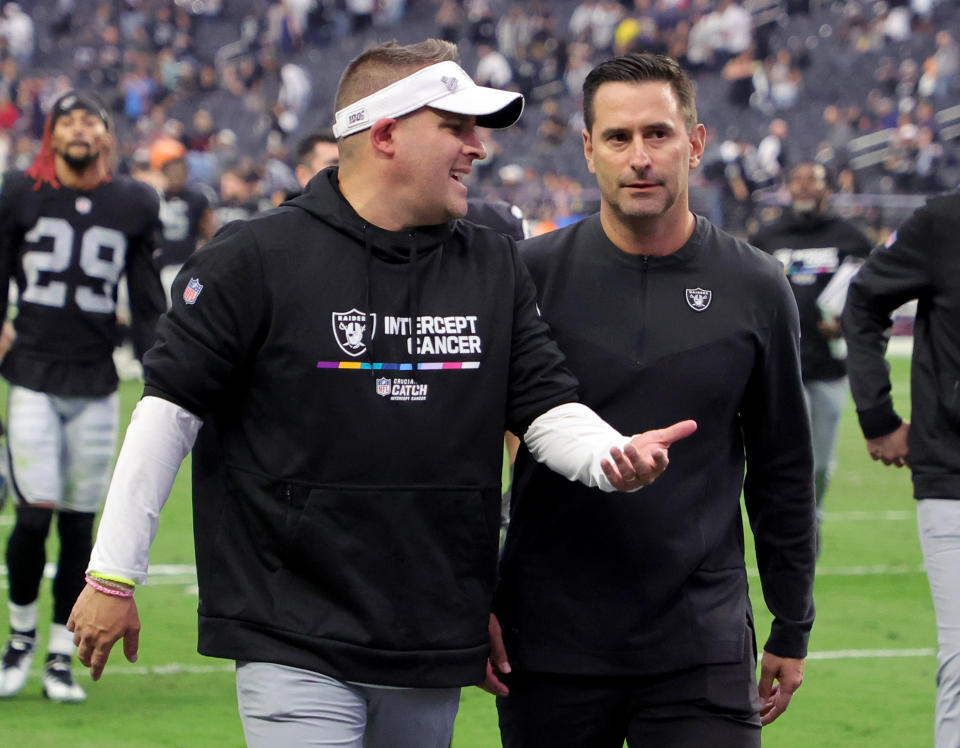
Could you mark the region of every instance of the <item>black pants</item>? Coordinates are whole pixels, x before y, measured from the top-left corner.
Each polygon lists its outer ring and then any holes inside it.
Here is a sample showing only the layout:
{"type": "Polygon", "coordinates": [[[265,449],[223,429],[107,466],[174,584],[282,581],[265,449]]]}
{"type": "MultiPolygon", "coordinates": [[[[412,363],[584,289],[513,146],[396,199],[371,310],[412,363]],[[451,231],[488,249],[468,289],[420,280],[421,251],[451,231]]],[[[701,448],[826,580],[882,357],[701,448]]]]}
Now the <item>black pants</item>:
{"type": "Polygon", "coordinates": [[[757,695],[755,661],[751,651],[742,663],[704,666],[662,675],[625,678],[527,673],[513,673],[505,679],[511,690],[509,697],[497,697],[499,721],[504,748],[622,748],[625,739],[630,748],[758,748],[760,744],[760,723],[754,705],[757,695]]]}

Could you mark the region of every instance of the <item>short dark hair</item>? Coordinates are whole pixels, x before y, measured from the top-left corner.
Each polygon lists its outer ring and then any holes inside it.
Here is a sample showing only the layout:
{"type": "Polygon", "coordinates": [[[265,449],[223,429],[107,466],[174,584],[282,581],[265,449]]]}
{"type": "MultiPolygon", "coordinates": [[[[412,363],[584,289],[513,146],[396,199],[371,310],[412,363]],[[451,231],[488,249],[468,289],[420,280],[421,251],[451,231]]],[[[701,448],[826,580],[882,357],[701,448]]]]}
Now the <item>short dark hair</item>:
{"type": "Polygon", "coordinates": [[[695,86],[693,82],[674,59],[664,55],[648,53],[631,53],[604,61],[593,68],[583,83],[583,112],[585,125],[588,132],[592,130],[594,119],[593,103],[596,92],[602,84],[612,82],[637,83],[651,81],[661,81],[670,83],[676,97],[681,115],[688,131],[692,130],[698,122],[695,95],[695,86]]]}
{"type": "Polygon", "coordinates": [[[296,160],[297,164],[310,167],[314,148],[319,143],[324,143],[337,144],[337,139],[330,128],[327,128],[308,135],[298,142],[296,150],[296,160]]]}

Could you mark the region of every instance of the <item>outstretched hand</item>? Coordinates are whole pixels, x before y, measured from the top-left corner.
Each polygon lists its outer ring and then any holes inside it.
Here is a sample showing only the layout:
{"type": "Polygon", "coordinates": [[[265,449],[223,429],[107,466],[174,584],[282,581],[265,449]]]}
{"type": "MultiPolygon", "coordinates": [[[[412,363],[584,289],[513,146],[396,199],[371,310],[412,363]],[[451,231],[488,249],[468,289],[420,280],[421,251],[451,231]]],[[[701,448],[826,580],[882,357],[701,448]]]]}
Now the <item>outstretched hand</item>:
{"type": "Polygon", "coordinates": [[[133,598],[119,598],[99,592],[86,585],[73,607],[66,628],[74,634],[74,644],[78,646],[77,655],[82,664],[90,668],[93,681],[98,681],[108,660],[111,649],[118,639],[123,638],[123,648],[126,659],[131,662],[136,662],[139,642],[140,623],[137,608],[133,598]]]}
{"type": "Polygon", "coordinates": [[[662,429],[651,430],[633,436],[631,441],[622,449],[615,447],[610,450],[610,459],[605,459],[600,463],[604,473],[615,489],[619,491],[631,491],[650,484],[662,474],[669,463],[668,450],[673,443],[694,433],[697,429],[697,423],[692,420],[685,420],[662,429]]]}

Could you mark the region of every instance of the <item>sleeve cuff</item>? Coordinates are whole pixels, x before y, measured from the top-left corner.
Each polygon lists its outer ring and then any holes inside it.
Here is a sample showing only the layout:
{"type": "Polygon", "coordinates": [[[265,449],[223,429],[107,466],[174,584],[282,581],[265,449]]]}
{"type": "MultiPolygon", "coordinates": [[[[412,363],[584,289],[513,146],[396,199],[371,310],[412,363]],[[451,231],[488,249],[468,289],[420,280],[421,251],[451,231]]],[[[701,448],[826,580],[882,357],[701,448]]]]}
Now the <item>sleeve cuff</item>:
{"type": "Polygon", "coordinates": [[[857,413],[862,433],[866,439],[873,439],[885,436],[895,431],[902,424],[902,420],[893,409],[892,403],[888,402],[867,410],[858,410],[857,413]]]}

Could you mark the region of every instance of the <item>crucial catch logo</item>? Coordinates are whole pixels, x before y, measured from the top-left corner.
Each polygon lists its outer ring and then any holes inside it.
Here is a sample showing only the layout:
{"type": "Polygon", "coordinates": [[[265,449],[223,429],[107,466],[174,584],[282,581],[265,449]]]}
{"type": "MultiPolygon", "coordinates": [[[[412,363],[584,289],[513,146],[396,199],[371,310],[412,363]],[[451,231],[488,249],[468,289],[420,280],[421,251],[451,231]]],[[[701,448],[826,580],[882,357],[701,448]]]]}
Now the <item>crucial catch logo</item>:
{"type": "Polygon", "coordinates": [[[388,398],[392,401],[426,401],[428,392],[428,385],[419,383],[409,378],[400,378],[392,379],[384,377],[376,379],[376,391],[378,395],[388,398]]]}

